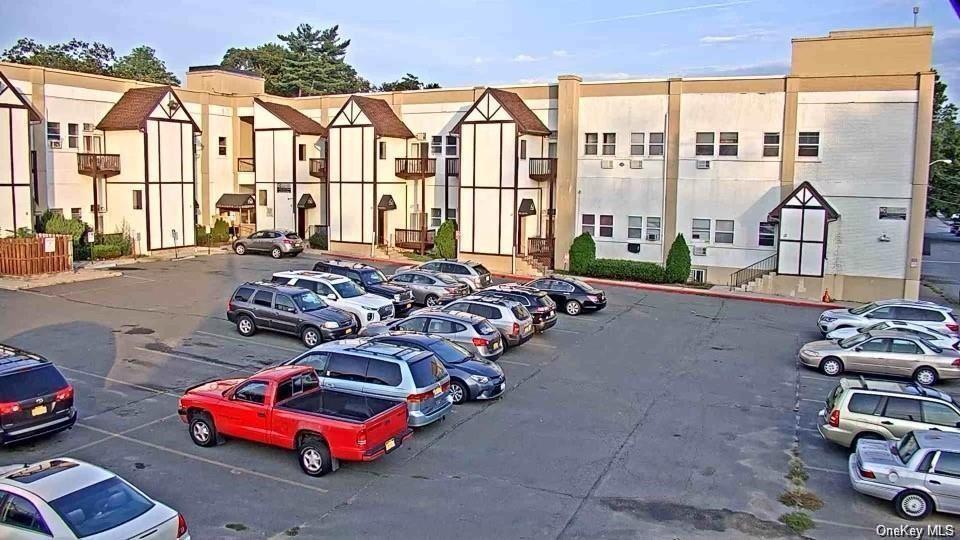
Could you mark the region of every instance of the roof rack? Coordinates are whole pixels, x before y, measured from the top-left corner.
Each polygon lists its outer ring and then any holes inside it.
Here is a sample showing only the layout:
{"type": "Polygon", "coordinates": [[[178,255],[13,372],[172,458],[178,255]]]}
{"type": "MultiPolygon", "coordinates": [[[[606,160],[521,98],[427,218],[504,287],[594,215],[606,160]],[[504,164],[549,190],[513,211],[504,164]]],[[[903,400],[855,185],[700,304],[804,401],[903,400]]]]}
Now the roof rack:
{"type": "Polygon", "coordinates": [[[343,350],[358,352],[397,359],[403,359],[402,356],[412,352],[414,353],[427,352],[417,348],[393,344],[386,344],[381,342],[367,341],[357,345],[347,347],[343,350]],[[398,352],[389,352],[378,350],[367,350],[376,347],[386,347],[398,348],[398,352]]]}

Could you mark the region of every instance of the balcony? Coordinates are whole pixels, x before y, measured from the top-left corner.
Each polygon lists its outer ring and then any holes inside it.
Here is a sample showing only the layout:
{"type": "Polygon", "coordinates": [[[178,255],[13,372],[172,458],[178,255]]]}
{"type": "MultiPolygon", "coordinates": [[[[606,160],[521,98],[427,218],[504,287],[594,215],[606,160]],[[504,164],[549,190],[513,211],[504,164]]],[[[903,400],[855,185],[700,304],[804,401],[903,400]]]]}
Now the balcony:
{"type": "Polygon", "coordinates": [[[547,268],[553,268],[554,243],[554,239],[546,237],[529,237],[528,244],[527,255],[535,259],[547,268]]]}
{"type": "Polygon", "coordinates": [[[310,175],[323,181],[327,181],[328,177],[328,169],[327,160],[324,158],[311,158],[309,161],[309,173],[310,175]]]}
{"type": "Polygon", "coordinates": [[[436,159],[430,158],[396,158],[395,163],[395,176],[408,180],[414,180],[422,178],[435,176],[436,168],[436,159]]]}
{"type": "Polygon", "coordinates": [[[451,177],[453,176],[460,177],[460,158],[447,158],[445,161],[445,172],[447,177],[451,177]]]}
{"type": "Polygon", "coordinates": [[[394,244],[397,248],[414,250],[429,249],[433,247],[435,235],[435,231],[431,230],[413,229],[395,229],[394,244]]]}
{"type": "Polygon", "coordinates": [[[529,177],[535,181],[551,181],[556,179],[557,158],[529,158],[529,177]]]}
{"type": "Polygon", "coordinates": [[[246,172],[255,172],[255,158],[251,157],[237,157],[237,172],[245,173],[246,172]]]}
{"type": "Polygon", "coordinates": [[[107,178],[120,174],[120,156],[117,154],[107,154],[77,153],[78,173],[86,176],[107,178]]]}

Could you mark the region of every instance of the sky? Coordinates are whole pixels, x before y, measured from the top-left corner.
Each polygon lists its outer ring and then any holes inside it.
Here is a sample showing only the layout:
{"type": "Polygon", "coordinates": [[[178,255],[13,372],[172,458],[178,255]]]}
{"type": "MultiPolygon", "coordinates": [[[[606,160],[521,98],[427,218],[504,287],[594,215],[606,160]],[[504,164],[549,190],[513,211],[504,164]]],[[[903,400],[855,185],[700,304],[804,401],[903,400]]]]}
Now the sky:
{"type": "Polygon", "coordinates": [[[913,25],[913,6],[920,6],[919,25],[934,25],[934,66],[948,84],[952,101],[960,103],[960,21],[947,0],[448,0],[444,3],[415,0],[310,1],[191,0],[104,0],[31,2],[0,0],[0,49],[6,49],[22,36],[48,43],[76,39],[98,41],[113,47],[120,56],[141,43],[151,46],[181,80],[188,66],[219,63],[227,48],[253,46],[272,41],[304,22],[317,27],[340,26],[341,34],[352,41],[346,58],[362,76],[375,83],[399,79],[406,71],[446,87],[555,81],[558,74],[579,74],[587,81],[672,76],[703,76],[785,74],[789,71],[790,38],[826,35],[830,30],[913,25]]]}

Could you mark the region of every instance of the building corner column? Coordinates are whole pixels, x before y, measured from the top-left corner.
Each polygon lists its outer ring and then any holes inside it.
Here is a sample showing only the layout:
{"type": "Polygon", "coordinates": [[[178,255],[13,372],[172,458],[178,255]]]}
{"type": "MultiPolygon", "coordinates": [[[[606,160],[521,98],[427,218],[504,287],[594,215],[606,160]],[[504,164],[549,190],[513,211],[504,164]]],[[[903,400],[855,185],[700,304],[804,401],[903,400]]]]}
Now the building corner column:
{"type": "Polygon", "coordinates": [[[662,254],[662,262],[665,263],[669,248],[672,244],[678,232],[677,216],[678,194],[679,160],[680,114],[682,87],[682,80],[678,78],[671,78],[668,82],[668,109],[666,123],[666,146],[664,168],[663,219],[662,254]]]}
{"type": "Polygon", "coordinates": [[[558,80],[558,93],[557,108],[558,112],[557,131],[557,170],[555,191],[556,213],[554,224],[554,259],[556,268],[569,269],[568,253],[577,229],[577,216],[579,196],[578,166],[579,112],[582,78],[577,75],[559,75],[558,80]]]}
{"type": "Polygon", "coordinates": [[[199,121],[201,129],[200,160],[200,172],[199,179],[195,179],[199,184],[199,193],[200,201],[198,201],[201,211],[199,218],[199,224],[208,227],[212,226],[211,203],[211,192],[210,161],[209,156],[210,148],[209,144],[210,138],[210,114],[208,101],[210,97],[205,95],[201,107],[201,117],[199,121]]]}
{"type": "Polygon", "coordinates": [[[909,299],[916,299],[919,295],[922,259],[922,250],[926,212],[931,149],[932,123],[934,91],[934,72],[925,72],[917,74],[918,103],[915,132],[914,167],[911,194],[911,205],[909,215],[907,254],[903,297],[909,299]]]}
{"type": "Polygon", "coordinates": [[[795,77],[786,77],[784,81],[784,109],[782,133],[780,176],[780,201],[784,199],[794,190],[795,178],[795,168],[797,152],[797,127],[799,79],[795,77]]]}

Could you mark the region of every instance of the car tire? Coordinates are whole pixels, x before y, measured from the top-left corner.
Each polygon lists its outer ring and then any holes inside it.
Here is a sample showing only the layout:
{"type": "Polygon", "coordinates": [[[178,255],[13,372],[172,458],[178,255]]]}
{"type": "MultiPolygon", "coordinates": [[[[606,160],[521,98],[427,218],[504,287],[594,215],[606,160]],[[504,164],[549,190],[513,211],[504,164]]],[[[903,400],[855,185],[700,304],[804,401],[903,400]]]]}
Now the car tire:
{"type": "Polygon", "coordinates": [[[924,386],[931,386],[937,383],[939,379],[937,372],[932,368],[924,366],[917,369],[913,374],[914,381],[924,386]]]}
{"type": "Polygon", "coordinates": [[[305,346],[312,348],[322,343],[323,341],[321,332],[315,327],[309,326],[304,329],[301,334],[301,339],[305,346]]]}
{"type": "Polygon", "coordinates": [[[823,359],[820,364],[819,368],[822,373],[829,376],[837,376],[844,372],[844,367],[842,361],[838,358],[832,356],[823,359]]]}
{"type": "Polygon", "coordinates": [[[279,259],[282,258],[283,254],[282,250],[278,247],[274,247],[271,251],[271,257],[275,259],[279,259]]]}
{"type": "Polygon", "coordinates": [[[305,436],[298,445],[298,461],[303,472],[309,476],[318,477],[325,475],[332,469],[332,461],[329,449],[325,443],[320,439],[313,436],[305,436]]]}
{"type": "Polygon", "coordinates": [[[922,492],[914,490],[905,490],[897,495],[894,501],[895,510],[900,517],[909,520],[917,520],[922,519],[928,515],[933,509],[933,503],[929,496],[922,492]]]}
{"type": "Polygon", "coordinates": [[[197,446],[206,447],[212,447],[217,445],[219,441],[219,436],[214,423],[209,414],[203,412],[199,413],[195,413],[192,417],[189,424],[189,432],[191,439],[197,446]]]}
{"type": "Polygon", "coordinates": [[[579,315],[582,311],[582,305],[579,301],[575,300],[568,300],[564,305],[564,310],[568,315],[575,316],[579,315]]]}
{"type": "Polygon", "coordinates": [[[242,244],[237,243],[234,247],[235,253],[238,255],[245,255],[246,251],[246,247],[242,244]]]}
{"type": "Polygon", "coordinates": [[[462,404],[470,399],[469,390],[465,384],[459,381],[454,380],[450,382],[449,391],[454,404],[462,404]]]}
{"type": "Polygon", "coordinates": [[[255,322],[249,315],[240,315],[237,320],[237,330],[242,336],[247,337],[254,335],[256,333],[257,329],[255,322]]]}
{"type": "Polygon", "coordinates": [[[429,307],[433,307],[437,305],[439,301],[439,296],[432,294],[428,294],[425,298],[424,302],[425,306],[429,307]]]}

